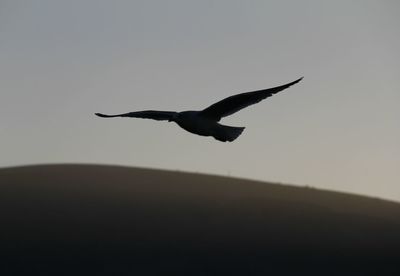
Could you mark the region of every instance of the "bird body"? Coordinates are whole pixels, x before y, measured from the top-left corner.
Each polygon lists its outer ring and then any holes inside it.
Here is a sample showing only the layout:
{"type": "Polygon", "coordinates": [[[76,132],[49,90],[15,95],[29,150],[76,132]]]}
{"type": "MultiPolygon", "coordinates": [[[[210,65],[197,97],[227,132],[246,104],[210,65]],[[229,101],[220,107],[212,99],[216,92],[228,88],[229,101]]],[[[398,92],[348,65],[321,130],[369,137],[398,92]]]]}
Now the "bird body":
{"type": "Polygon", "coordinates": [[[244,129],[244,127],[237,127],[225,126],[218,123],[218,122],[203,115],[202,115],[201,111],[185,111],[179,113],[175,121],[179,126],[187,131],[198,135],[205,136],[211,136],[220,141],[226,142],[227,141],[232,141],[240,135],[244,129]]]}
{"type": "Polygon", "coordinates": [[[203,136],[211,136],[218,140],[223,142],[235,140],[243,131],[245,127],[238,127],[226,126],[218,123],[222,118],[230,115],[250,105],[255,104],[268,97],[279,92],[300,81],[302,78],[287,84],[272,88],[238,94],[224,99],[200,111],[185,111],[181,112],[167,111],[159,111],[149,110],[125,113],[114,115],[107,115],[99,113],[95,113],[97,116],[105,118],[118,117],[128,117],[149,119],[158,120],[164,120],[177,123],[182,128],[191,133],[203,136]]]}
{"type": "Polygon", "coordinates": [[[203,116],[201,116],[199,111],[182,111],[184,112],[179,112],[177,118],[176,116],[175,122],[182,128],[188,131],[189,132],[203,136],[210,136],[215,128],[218,124],[217,122],[213,120],[203,116]]]}

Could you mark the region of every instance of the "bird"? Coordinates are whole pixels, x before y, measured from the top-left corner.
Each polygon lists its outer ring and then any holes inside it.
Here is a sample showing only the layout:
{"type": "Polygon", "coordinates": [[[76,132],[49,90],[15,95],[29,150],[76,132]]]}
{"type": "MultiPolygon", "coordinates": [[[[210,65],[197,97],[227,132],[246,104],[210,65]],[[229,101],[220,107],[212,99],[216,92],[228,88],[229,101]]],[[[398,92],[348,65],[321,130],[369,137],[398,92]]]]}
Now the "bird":
{"type": "Polygon", "coordinates": [[[203,110],[195,111],[190,110],[181,112],[149,110],[131,112],[113,115],[98,113],[94,114],[103,118],[124,117],[150,119],[162,121],[174,122],[188,132],[202,136],[211,136],[217,140],[223,142],[232,142],[241,135],[245,127],[238,127],[223,125],[219,123],[222,118],[233,114],[251,105],[253,105],[301,81],[304,78],[302,77],[294,81],[286,84],[271,88],[242,93],[231,96],[213,104],[203,110]]]}

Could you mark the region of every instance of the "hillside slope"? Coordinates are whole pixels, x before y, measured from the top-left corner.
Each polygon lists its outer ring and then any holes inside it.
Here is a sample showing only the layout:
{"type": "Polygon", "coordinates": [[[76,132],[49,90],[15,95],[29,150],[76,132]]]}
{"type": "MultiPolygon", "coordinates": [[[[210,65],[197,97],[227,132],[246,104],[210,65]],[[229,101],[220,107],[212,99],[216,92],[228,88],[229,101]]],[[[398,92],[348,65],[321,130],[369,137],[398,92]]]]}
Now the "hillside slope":
{"type": "Polygon", "coordinates": [[[324,273],[338,271],[364,275],[376,268],[376,272],[394,271],[400,263],[400,204],[377,199],[332,192],[223,177],[176,172],[113,166],[83,165],[44,165],[0,169],[0,245],[0,275],[46,275],[89,275],[131,275],[136,272],[145,275],[262,275],[269,272],[324,273]]]}

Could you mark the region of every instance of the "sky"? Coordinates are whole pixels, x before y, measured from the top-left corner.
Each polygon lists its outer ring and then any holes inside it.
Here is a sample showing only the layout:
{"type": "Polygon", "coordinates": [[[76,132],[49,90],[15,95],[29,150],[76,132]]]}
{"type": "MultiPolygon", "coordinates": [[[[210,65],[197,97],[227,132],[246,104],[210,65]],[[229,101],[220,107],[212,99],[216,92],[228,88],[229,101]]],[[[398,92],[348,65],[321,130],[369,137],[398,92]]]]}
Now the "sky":
{"type": "Polygon", "coordinates": [[[172,0],[168,1],[42,0],[0,0],[0,167],[30,164],[55,163],[88,163],[113,164],[225,175],[347,192],[400,201],[400,2],[396,0],[368,0],[240,1],[230,0],[210,1],[172,0]],[[242,135],[233,143],[222,143],[211,138],[190,134],[172,123],[127,118],[103,119],[94,116],[94,112],[117,113],[149,109],[170,110],[200,110],[230,95],[284,84],[303,76],[301,82],[270,98],[224,119],[222,124],[247,127],[242,135]]]}

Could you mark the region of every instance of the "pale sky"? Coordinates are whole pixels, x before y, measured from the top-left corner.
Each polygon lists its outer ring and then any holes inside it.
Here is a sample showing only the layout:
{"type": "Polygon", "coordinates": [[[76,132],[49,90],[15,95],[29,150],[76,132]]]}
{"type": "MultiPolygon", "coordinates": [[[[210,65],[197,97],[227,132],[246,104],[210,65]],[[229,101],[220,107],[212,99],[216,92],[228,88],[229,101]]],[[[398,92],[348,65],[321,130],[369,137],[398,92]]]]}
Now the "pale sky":
{"type": "Polygon", "coordinates": [[[93,163],[125,165],[217,174],[349,192],[400,201],[400,0],[382,0],[236,1],[232,0],[208,1],[163,1],[38,0],[34,1],[0,0],[0,167],[44,163],[93,163]],[[223,120],[223,124],[247,127],[234,143],[221,143],[209,137],[197,136],[186,132],[173,123],[120,118],[106,120],[94,116],[93,112],[116,113],[148,109],[177,110],[202,109],[215,102],[233,94],[276,86],[295,80],[303,75],[305,80],[281,93],[223,120]]]}

